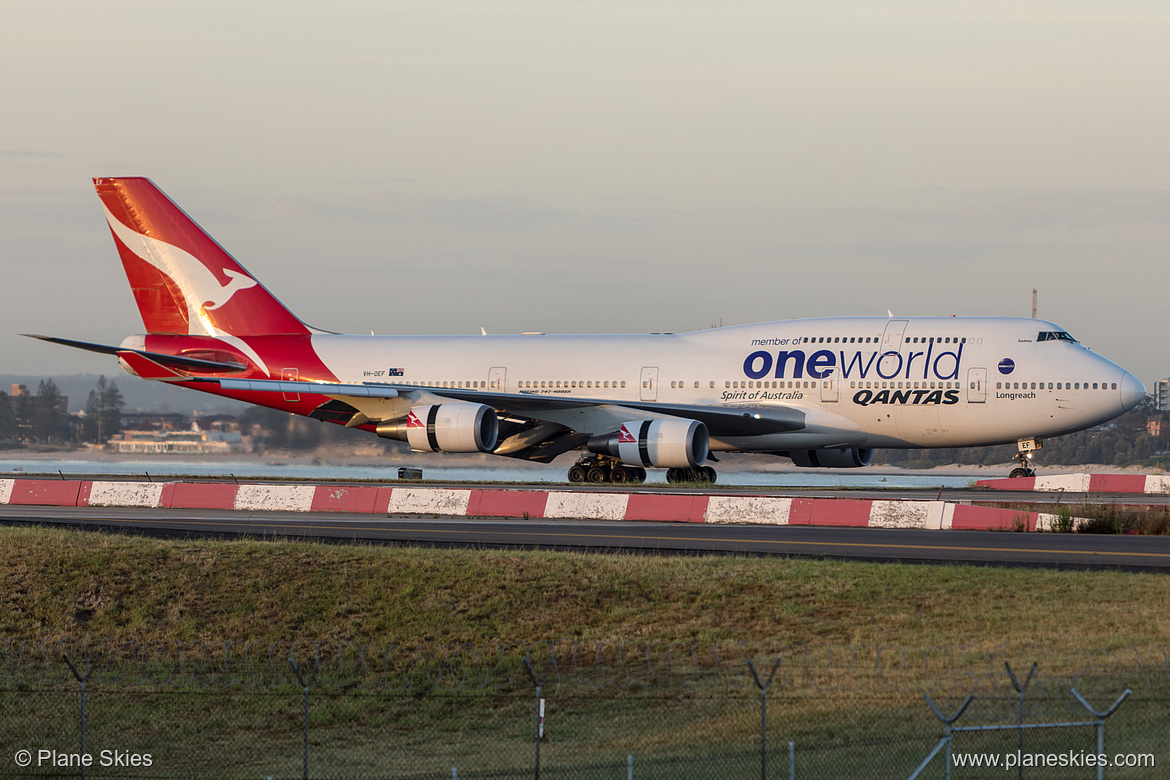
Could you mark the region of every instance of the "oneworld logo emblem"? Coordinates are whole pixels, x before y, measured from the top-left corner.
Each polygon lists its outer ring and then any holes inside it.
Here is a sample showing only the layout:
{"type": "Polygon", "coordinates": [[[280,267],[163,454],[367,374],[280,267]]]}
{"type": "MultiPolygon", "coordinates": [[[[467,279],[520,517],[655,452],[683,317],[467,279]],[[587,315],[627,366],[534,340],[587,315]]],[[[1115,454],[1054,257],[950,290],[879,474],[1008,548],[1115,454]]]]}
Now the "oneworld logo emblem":
{"type": "Polygon", "coordinates": [[[1013,372],[1015,367],[1015,364],[1013,360],[1009,358],[1005,358],[998,364],[998,369],[1001,374],[1007,375],[1013,372]]]}

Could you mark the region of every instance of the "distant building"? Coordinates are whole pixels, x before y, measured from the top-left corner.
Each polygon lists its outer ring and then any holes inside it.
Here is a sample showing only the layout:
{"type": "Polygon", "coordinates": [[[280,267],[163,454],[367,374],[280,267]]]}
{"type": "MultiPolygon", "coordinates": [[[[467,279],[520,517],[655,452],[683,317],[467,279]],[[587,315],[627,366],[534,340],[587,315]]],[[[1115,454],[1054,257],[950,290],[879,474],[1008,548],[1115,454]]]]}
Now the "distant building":
{"type": "Polygon", "coordinates": [[[1170,411],[1170,378],[1156,381],[1154,390],[1155,402],[1155,408],[1160,411],[1170,411]]]}
{"type": "Polygon", "coordinates": [[[224,454],[243,449],[240,435],[222,434],[213,436],[204,431],[192,430],[190,431],[126,431],[111,438],[105,445],[106,452],[122,454],[224,454]]]}
{"type": "Polygon", "coordinates": [[[121,416],[121,421],[123,430],[148,431],[188,431],[191,427],[191,418],[185,415],[174,413],[163,413],[123,412],[121,416]]]}
{"type": "Polygon", "coordinates": [[[1161,418],[1151,418],[1147,420],[1147,431],[1150,436],[1157,437],[1161,436],[1162,422],[1161,418]]]}

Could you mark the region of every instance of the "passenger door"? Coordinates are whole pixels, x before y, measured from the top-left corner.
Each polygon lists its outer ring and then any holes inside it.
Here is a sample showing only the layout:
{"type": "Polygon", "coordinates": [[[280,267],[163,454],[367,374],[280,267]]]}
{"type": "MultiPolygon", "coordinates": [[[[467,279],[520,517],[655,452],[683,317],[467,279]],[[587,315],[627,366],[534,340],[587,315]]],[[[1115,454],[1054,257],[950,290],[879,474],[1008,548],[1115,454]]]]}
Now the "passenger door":
{"type": "Polygon", "coordinates": [[[821,401],[833,403],[837,402],[839,398],[839,385],[837,376],[835,374],[835,369],[829,369],[821,381],[821,401]]]}
{"type": "Polygon", "coordinates": [[[908,324],[907,320],[890,320],[887,324],[883,334],[881,350],[882,353],[893,351],[898,352],[902,345],[904,332],[908,324]]]}
{"type": "Polygon", "coordinates": [[[987,368],[970,368],[968,372],[968,395],[967,400],[971,403],[985,403],[987,394],[987,368]]]}
{"type": "Polygon", "coordinates": [[[657,401],[658,378],[659,370],[657,367],[643,367],[641,371],[640,382],[640,399],[643,401],[657,401]]]}

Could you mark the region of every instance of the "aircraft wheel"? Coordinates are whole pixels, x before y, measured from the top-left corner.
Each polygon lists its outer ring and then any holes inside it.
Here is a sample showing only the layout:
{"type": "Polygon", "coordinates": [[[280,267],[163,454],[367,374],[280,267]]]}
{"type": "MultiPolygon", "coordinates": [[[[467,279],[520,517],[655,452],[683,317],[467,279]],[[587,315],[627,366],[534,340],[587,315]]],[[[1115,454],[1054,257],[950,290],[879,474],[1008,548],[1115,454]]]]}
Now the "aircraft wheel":
{"type": "Polygon", "coordinates": [[[568,470],[568,480],[572,483],[583,483],[586,479],[586,469],[579,465],[575,465],[568,470]]]}
{"type": "Polygon", "coordinates": [[[632,481],[640,484],[645,482],[648,475],[646,469],[640,467],[631,470],[632,472],[632,481]]]}
{"type": "Polygon", "coordinates": [[[598,467],[593,467],[588,470],[587,477],[588,482],[595,484],[602,483],[607,481],[607,476],[606,471],[598,467]]]}
{"type": "Polygon", "coordinates": [[[624,484],[631,481],[631,475],[629,470],[622,466],[615,466],[610,473],[610,482],[617,484],[624,484]]]}
{"type": "Polygon", "coordinates": [[[1023,468],[1015,468],[1010,472],[1009,477],[1011,479],[1022,478],[1034,475],[1034,471],[1031,475],[1029,471],[1023,468]]]}

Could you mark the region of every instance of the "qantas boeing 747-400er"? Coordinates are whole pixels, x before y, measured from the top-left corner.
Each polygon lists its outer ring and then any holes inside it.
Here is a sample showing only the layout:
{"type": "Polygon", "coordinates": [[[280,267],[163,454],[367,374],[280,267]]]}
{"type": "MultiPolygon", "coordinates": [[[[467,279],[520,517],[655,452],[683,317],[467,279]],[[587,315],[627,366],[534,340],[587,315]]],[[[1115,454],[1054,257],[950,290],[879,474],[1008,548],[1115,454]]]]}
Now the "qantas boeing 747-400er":
{"type": "Polygon", "coordinates": [[[47,341],[117,356],[127,371],[143,377],[365,430],[427,452],[487,453],[547,463],[572,449],[584,452],[567,474],[571,482],[640,482],[649,467],[666,468],[669,481],[714,481],[714,453],[743,452],[780,456],[806,467],[858,467],[870,464],[875,448],[967,447],[1017,442],[1020,463],[1011,476],[1031,474],[1028,458],[1044,439],[1088,428],[1130,410],[1146,396],[1137,377],[1086,348],[1057,325],[1036,319],[843,317],[779,321],[678,334],[590,335],[361,336],[336,334],[309,327],[296,317],[147,178],[98,178],[94,182],[146,330],[115,347],[37,335],[47,341]]]}

